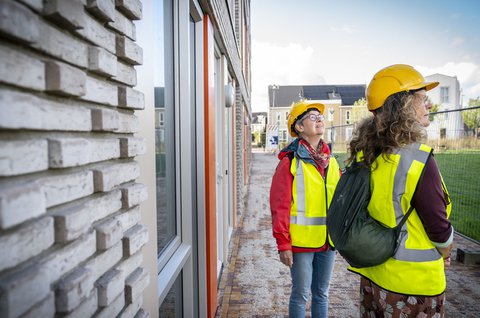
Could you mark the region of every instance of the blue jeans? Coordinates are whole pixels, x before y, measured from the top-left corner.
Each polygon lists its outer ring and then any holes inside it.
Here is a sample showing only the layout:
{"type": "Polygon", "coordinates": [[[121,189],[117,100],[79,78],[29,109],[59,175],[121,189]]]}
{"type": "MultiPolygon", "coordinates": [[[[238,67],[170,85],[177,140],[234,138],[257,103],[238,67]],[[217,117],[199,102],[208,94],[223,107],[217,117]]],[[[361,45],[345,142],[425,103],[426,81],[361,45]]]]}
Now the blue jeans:
{"type": "Polygon", "coordinates": [[[289,309],[289,318],[296,318],[305,317],[306,313],[306,307],[311,291],[312,297],[311,314],[312,318],[317,318],[328,317],[328,299],[329,285],[333,270],[334,261],[335,255],[334,251],[329,250],[324,252],[298,253],[293,253],[293,265],[291,269],[292,285],[292,291],[290,296],[289,309]]]}

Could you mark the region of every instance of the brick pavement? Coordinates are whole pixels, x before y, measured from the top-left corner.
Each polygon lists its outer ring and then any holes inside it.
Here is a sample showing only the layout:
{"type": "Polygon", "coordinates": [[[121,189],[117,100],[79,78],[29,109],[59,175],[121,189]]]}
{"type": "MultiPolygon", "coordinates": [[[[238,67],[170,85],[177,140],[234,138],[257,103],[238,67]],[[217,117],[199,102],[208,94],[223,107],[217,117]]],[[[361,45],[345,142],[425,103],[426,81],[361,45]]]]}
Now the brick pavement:
{"type": "MultiPolygon", "coordinates": [[[[246,207],[244,215],[240,217],[238,225],[230,243],[230,257],[223,270],[219,288],[219,304],[216,317],[287,317],[288,301],[290,290],[290,277],[289,270],[278,259],[275,242],[271,234],[271,223],[269,207],[269,192],[271,177],[278,161],[275,155],[262,153],[253,153],[252,168],[248,194],[245,201],[246,207]]],[[[447,312],[446,317],[480,317],[480,266],[467,266],[456,261],[452,261],[452,266],[447,272],[447,312]]],[[[358,317],[358,286],[359,276],[347,271],[347,264],[337,253],[330,291],[329,317],[358,317]]],[[[476,243],[457,235],[455,238],[456,246],[480,252],[480,246],[476,243]]],[[[452,256],[455,260],[455,251],[452,256]]]]}

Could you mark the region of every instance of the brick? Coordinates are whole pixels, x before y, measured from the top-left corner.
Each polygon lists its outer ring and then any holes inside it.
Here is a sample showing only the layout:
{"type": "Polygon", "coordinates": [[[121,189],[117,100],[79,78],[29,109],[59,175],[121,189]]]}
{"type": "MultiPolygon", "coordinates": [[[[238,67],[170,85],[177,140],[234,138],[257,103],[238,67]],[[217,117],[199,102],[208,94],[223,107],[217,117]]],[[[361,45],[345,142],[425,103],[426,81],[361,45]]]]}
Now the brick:
{"type": "Polygon", "coordinates": [[[97,310],[97,290],[95,287],[91,292],[87,299],[71,312],[61,317],[64,318],[79,318],[92,317],[97,310]]]}
{"type": "Polygon", "coordinates": [[[116,37],[116,52],[118,57],[124,61],[130,64],[137,65],[141,65],[143,62],[143,51],[141,47],[137,44],[131,40],[124,36],[118,35],[116,37]]]}
{"type": "Polygon", "coordinates": [[[114,132],[121,133],[134,133],[139,132],[139,129],[140,125],[138,117],[132,114],[126,113],[118,113],[119,119],[119,125],[116,131],[114,132]]]}
{"type": "Polygon", "coordinates": [[[0,6],[0,33],[1,33],[8,37],[23,43],[34,43],[39,41],[40,35],[38,27],[39,19],[37,15],[36,15],[24,6],[11,0],[3,0],[0,6]]]}
{"type": "Polygon", "coordinates": [[[123,293],[124,289],[124,280],[122,276],[120,271],[113,269],[102,275],[95,284],[97,288],[98,292],[98,307],[106,307],[110,305],[119,295],[123,293]]]}
{"type": "Polygon", "coordinates": [[[115,7],[114,0],[87,0],[87,4],[86,6],[87,10],[97,17],[97,18],[103,22],[107,22],[114,21],[115,15],[115,7]]]}
{"type": "Polygon", "coordinates": [[[121,311],[125,304],[125,298],[123,290],[122,292],[109,306],[104,308],[95,315],[95,318],[106,318],[117,317],[117,316],[121,311]]]}
{"type": "Polygon", "coordinates": [[[0,313],[2,313],[2,318],[12,318],[17,317],[28,311],[32,306],[48,296],[50,292],[50,282],[49,278],[45,273],[44,268],[37,264],[32,264],[30,266],[18,269],[11,273],[9,273],[0,277],[0,293],[1,297],[0,306],[0,313]]]}
{"type": "Polygon", "coordinates": [[[136,269],[133,273],[128,276],[125,281],[125,298],[127,304],[131,304],[137,299],[141,298],[142,293],[145,288],[149,283],[149,276],[147,270],[142,267],[136,269]]]}
{"type": "Polygon", "coordinates": [[[82,3],[77,0],[71,0],[67,1],[61,0],[49,0],[45,1],[43,15],[51,20],[57,24],[61,27],[66,29],[71,30],[81,29],[85,23],[85,15],[82,3]]]}
{"type": "Polygon", "coordinates": [[[42,139],[33,139],[29,140],[18,140],[0,141],[0,149],[2,149],[2,153],[0,155],[0,176],[11,176],[46,170],[48,167],[48,152],[47,141],[42,139]]]}
{"type": "Polygon", "coordinates": [[[36,90],[44,90],[46,85],[45,76],[45,67],[44,63],[18,50],[2,44],[0,44],[0,81],[25,88],[36,90]]]}
{"type": "Polygon", "coordinates": [[[111,22],[106,25],[119,33],[126,36],[131,39],[134,40],[136,39],[136,29],[134,24],[131,20],[127,18],[120,12],[116,10],[115,13],[114,22],[111,22]]]}
{"type": "Polygon", "coordinates": [[[7,229],[23,222],[41,215],[46,212],[46,201],[44,193],[40,184],[36,182],[26,182],[12,185],[8,184],[4,184],[0,186],[0,229],[7,229]]]}
{"type": "Polygon", "coordinates": [[[42,21],[38,23],[35,27],[40,30],[40,39],[35,43],[32,46],[41,51],[56,57],[65,62],[84,68],[88,67],[88,45],[80,40],[73,37],[70,34],[55,28],[42,21]]]}
{"type": "Polygon", "coordinates": [[[84,197],[93,193],[93,179],[91,171],[81,171],[81,172],[66,174],[61,174],[54,176],[44,178],[40,180],[43,189],[45,193],[47,207],[50,207],[84,197]]]}
{"type": "Polygon", "coordinates": [[[119,314],[118,318],[129,318],[134,317],[137,312],[139,311],[143,304],[143,300],[142,297],[139,297],[132,303],[123,308],[122,312],[119,314]]]}
{"type": "Polygon", "coordinates": [[[85,95],[86,87],[86,74],[81,70],[63,63],[50,61],[46,63],[46,90],[49,92],[67,96],[81,96],[85,95]]]}
{"type": "Polygon", "coordinates": [[[55,314],[55,298],[53,292],[50,292],[47,296],[47,297],[43,299],[34,305],[25,313],[20,317],[22,318],[36,318],[40,317],[45,318],[54,318],[55,314]]]}
{"type": "Polygon", "coordinates": [[[19,2],[21,2],[28,6],[37,12],[39,12],[43,10],[43,0],[19,0],[19,2]]]}
{"type": "Polygon", "coordinates": [[[119,187],[122,192],[122,200],[123,208],[130,208],[139,204],[147,199],[148,195],[147,191],[147,187],[143,184],[137,183],[134,183],[119,187]]]}
{"type": "Polygon", "coordinates": [[[91,109],[92,126],[92,130],[97,131],[114,131],[118,129],[119,125],[119,116],[117,111],[109,109],[91,109]]]}
{"type": "Polygon", "coordinates": [[[0,128],[11,129],[57,130],[80,131],[90,131],[92,126],[91,113],[89,109],[84,108],[71,105],[67,107],[62,103],[37,97],[30,94],[17,92],[12,90],[0,88],[0,110],[2,114],[0,117],[0,128]]]}
{"type": "Polygon", "coordinates": [[[138,224],[132,228],[128,230],[124,233],[124,238],[122,239],[123,245],[124,256],[129,256],[135,253],[141,249],[148,241],[148,230],[144,225],[138,224]]]}
{"type": "Polygon", "coordinates": [[[55,219],[55,241],[59,243],[64,243],[77,238],[89,230],[92,224],[93,223],[108,216],[121,209],[121,194],[119,190],[115,190],[105,194],[96,194],[94,195],[76,202],[68,203],[59,207],[51,209],[49,212],[55,219]]]}
{"type": "Polygon", "coordinates": [[[56,297],[55,301],[56,305],[56,311],[60,313],[68,313],[80,305],[80,304],[88,299],[94,287],[94,280],[91,271],[82,267],[78,267],[72,273],[61,279],[57,285],[55,292],[56,297]]]}
{"type": "Polygon", "coordinates": [[[118,141],[114,139],[109,139],[105,138],[99,139],[89,139],[90,147],[90,162],[96,162],[103,161],[111,159],[116,159],[120,157],[120,146],[118,141]]]}
{"type": "Polygon", "coordinates": [[[144,94],[141,92],[129,87],[119,87],[118,90],[118,95],[119,107],[121,107],[133,109],[137,109],[141,110],[144,109],[144,94]]]}
{"type": "Polygon", "coordinates": [[[121,184],[135,179],[139,177],[139,167],[137,162],[129,162],[123,163],[104,165],[93,169],[94,175],[94,179],[95,191],[99,191],[104,192],[109,191],[115,187],[121,184]]]}
{"type": "Polygon", "coordinates": [[[82,99],[102,104],[113,106],[118,106],[118,91],[117,87],[111,84],[101,80],[88,76],[87,75],[86,88],[86,94],[82,98],[82,99]]]}
{"type": "Polygon", "coordinates": [[[48,140],[48,160],[50,168],[61,168],[77,166],[85,164],[89,162],[89,143],[86,139],[82,138],[61,138],[53,139],[53,138],[48,140]]]}
{"type": "Polygon", "coordinates": [[[126,258],[115,267],[118,270],[122,272],[123,277],[128,277],[132,272],[133,274],[134,270],[141,266],[143,262],[143,256],[141,250],[133,255],[127,258],[126,258]]]}
{"type": "Polygon", "coordinates": [[[115,0],[115,3],[118,10],[125,14],[125,16],[126,16],[132,20],[140,20],[142,17],[142,5],[140,1],[138,0],[115,0]]]}
{"type": "Polygon", "coordinates": [[[117,66],[117,72],[116,76],[112,77],[112,80],[117,81],[117,82],[131,86],[135,86],[137,83],[137,78],[136,71],[133,66],[118,61],[117,66]]]}
{"type": "Polygon", "coordinates": [[[88,68],[93,72],[109,77],[116,76],[117,74],[117,59],[115,55],[109,52],[102,48],[94,46],[90,46],[88,50],[88,68]]]}
{"type": "Polygon", "coordinates": [[[56,281],[61,277],[72,270],[95,253],[96,247],[95,233],[93,231],[87,234],[55,251],[55,253],[49,254],[39,261],[42,265],[50,282],[56,281]]]}
{"type": "Polygon", "coordinates": [[[96,231],[97,239],[97,250],[103,251],[115,245],[116,243],[120,242],[123,236],[123,230],[121,225],[119,221],[115,219],[108,219],[95,227],[96,231]]]}
{"type": "Polygon", "coordinates": [[[107,29],[99,22],[86,14],[85,19],[84,28],[74,31],[79,35],[85,39],[96,45],[101,47],[112,53],[116,54],[116,48],[115,37],[114,33],[107,29]]]}
{"type": "Polygon", "coordinates": [[[133,227],[140,221],[140,207],[136,206],[114,217],[120,223],[122,228],[124,232],[133,227]]]}
{"type": "Polygon", "coordinates": [[[101,276],[109,269],[119,262],[122,258],[122,244],[119,242],[111,248],[107,250],[97,254],[83,266],[91,270],[96,281],[100,276],[101,276]]]}
{"type": "Polygon", "coordinates": [[[0,255],[5,256],[0,258],[0,271],[10,268],[19,264],[24,261],[37,255],[51,246],[54,242],[54,236],[53,219],[50,217],[45,217],[41,219],[22,226],[14,232],[7,233],[2,235],[0,241],[0,255]]]}
{"type": "Polygon", "coordinates": [[[141,155],[146,153],[146,143],[145,138],[141,137],[131,137],[127,138],[120,138],[120,153],[122,158],[125,158],[134,157],[138,155],[141,155]]]}

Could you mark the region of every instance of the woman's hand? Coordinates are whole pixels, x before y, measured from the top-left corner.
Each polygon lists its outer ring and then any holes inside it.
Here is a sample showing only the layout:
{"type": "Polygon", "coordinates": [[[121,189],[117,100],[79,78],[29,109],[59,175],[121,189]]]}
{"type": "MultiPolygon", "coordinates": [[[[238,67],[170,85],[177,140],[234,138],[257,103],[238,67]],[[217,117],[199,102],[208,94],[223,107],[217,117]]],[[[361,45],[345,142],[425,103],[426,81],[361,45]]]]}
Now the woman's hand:
{"type": "Polygon", "coordinates": [[[283,264],[291,268],[293,264],[293,254],[291,250],[287,250],[285,251],[281,251],[280,254],[280,259],[283,264]]]}

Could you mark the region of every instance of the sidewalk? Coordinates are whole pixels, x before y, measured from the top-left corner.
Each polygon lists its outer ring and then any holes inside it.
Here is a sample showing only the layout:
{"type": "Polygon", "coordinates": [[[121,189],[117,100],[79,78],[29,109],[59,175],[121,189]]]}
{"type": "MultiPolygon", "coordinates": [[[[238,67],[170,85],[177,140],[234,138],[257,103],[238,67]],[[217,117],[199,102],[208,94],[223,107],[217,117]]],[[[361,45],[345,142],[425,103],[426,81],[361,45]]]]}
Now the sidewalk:
{"type": "MultiPolygon", "coordinates": [[[[219,305],[216,317],[287,317],[288,301],[290,290],[290,277],[289,270],[279,260],[274,239],[271,233],[271,221],[269,207],[269,193],[271,177],[278,162],[277,156],[262,152],[252,153],[252,168],[248,195],[246,199],[246,212],[240,218],[238,226],[235,231],[230,244],[230,256],[229,261],[224,267],[219,288],[219,305]]],[[[466,317],[471,318],[480,317],[480,266],[466,266],[456,261],[452,261],[452,266],[447,272],[447,312],[446,317],[466,317]]],[[[347,263],[337,254],[330,291],[329,317],[358,317],[358,294],[359,276],[347,271],[347,263]]],[[[480,246],[458,235],[455,237],[456,247],[479,251],[480,246]]]]}

